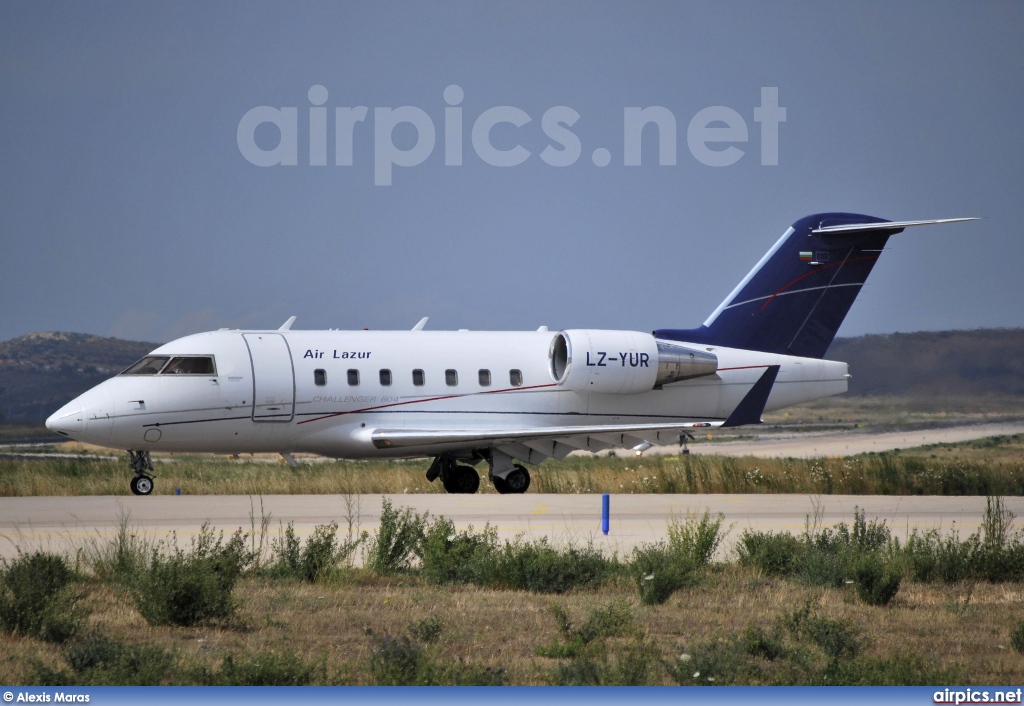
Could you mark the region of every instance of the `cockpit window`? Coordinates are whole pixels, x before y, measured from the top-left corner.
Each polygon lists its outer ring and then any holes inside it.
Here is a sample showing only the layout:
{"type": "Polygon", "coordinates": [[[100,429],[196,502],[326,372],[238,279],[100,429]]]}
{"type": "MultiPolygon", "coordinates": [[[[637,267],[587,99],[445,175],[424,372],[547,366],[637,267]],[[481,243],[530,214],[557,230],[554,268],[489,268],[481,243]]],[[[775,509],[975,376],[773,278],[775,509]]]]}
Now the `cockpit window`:
{"type": "Polygon", "coordinates": [[[125,370],[122,374],[127,375],[157,375],[170,358],[166,356],[147,356],[125,370]]]}
{"type": "Polygon", "coordinates": [[[213,357],[209,356],[179,356],[175,357],[165,356],[147,356],[124,371],[122,375],[216,375],[216,369],[213,357]]]}
{"type": "Polygon", "coordinates": [[[216,371],[213,358],[208,356],[181,356],[172,358],[160,373],[162,375],[176,374],[193,375],[216,375],[216,371]]]}

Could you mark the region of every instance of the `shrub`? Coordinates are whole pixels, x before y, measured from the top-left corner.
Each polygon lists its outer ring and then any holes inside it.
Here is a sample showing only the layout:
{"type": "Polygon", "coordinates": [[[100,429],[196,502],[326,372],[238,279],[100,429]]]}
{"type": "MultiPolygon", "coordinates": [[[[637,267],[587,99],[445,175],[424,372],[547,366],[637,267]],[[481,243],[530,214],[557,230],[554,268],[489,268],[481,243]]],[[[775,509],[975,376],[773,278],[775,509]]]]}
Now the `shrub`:
{"type": "Polygon", "coordinates": [[[615,569],[615,562],[607,559],[591,544],[581,547],[556,548],[551,545],[546,537],[528,542],[519,537],[499,545],[496,529],[486,526],[482,532],[474,532],[472,527],[463,532],[456,532],[452,522],[442,517],[427,525],[421,522],[421,540],[417,547],[421,559],[420,572],[428,582],[435,584],[470,584],[546,593],[563,593],[570,590],[593,588],[602,583],[615,569]]]}
{"type": "Polygon", "coordinates": [[[910,686],[951,684],[965,681],[961,670],[955,667],[940,667],[927,663],[918,656],[902,652],[879,658],[862,657],[857,659],[832,662],[821,677],[815,680],[820,684],[859,686],[910,686]]]}
{"type": "Polygon", "coordinates": [[[422,553],[422,544],[424,540],[428,514],[419,515],[408,508],[399,511],[394,509],[389,501],[385,499],[383,503],[378,534],[369,544],[366,567],[381,576],[407,572],[411,569],[413,560],[422,553]]]}
{"type": "Polygon", "coordinates": [[[460,660],[448,664],[440,670],[439,683],[444,685],[459,686],[504,686],[507,682],[507,673],[505,669],[487,667],[480,665],[464,662],[460,660]]]}
{"type": "Polygon", "coordinates": [[[323,675],[323,667],[312,662],[307,662],[293,652],[275,652],[266,651],[239,658],[230,654],[225,657],[218,671],[206,674],[198,681],[207,685],[246,686],[302,686],[311,684],[323,675]]]}
{"type": "MultiPolygon", "coordinates": [[[[586,657],[581,662],[592,661],[596,656],[604,657],[603,645],[605,638],[632,635],[639,639],[643,632],[636,623],[636,619],[628,604],[621,600],[616,600],[607,606],[593,608],[585,623],[579,627],[575,627],[564,608],[556,603],[549,606],[548,610],[555,619],[561,641],[557,638],[551,639],[551,645],[539,647],[534,651],[540,656],[556,659],[586,657]],[[601,649],[595,651],[589,648],[596,645],[601,649]]],[[[591,673],[588,666],[569,667],[569,671],[554,680],[559,683],[591,683],[586,675],[591,673]]]]}
{"type": "MultiPolygon", "coordinates": [[[[389,635],[375,636],[370,650],[369,671],[374,683],[378,685],[399,686],[418,686],[441,685],[464,686],[503,686],[507,680],[506,671],[466,662],[460,658],[441,664],[420,644],[406,636],[396,637],[389,635]]],[[[436,629],[439,635],[440,629],[439,622],[436,629]]]]}
{"type": "Polygon", "coordinates": [[[79,630],[84,620],[84,614],[77,608],[81,596],[71,591],[69,585],[75,576],[63,557],[40,551],[29,554],[21,554],[9,565],[5,567],[0,584],[0,627],[10,633],[27,635],[51,642],[62,643],[73,637],[79,630]]]}
{"type": "Polygon", "coordinates": [[[688,513],[682,523],[674,519],[668,525],[668,547],[671,552],[686,558],[693,567],[703,567],[709,564],[724,537],[721,529],[725,516],[721,513],[712,518],[709,509],[700,516],[688,513]]]}
{"type": "Polygon", "coordinates": [[[90,540],[84,552],[85,563],[90,566],[100,580],[130,585],[145,570],[154,547],[152,543],[131,528],[129,514],[122,514],[116,535],[112,541],[104,542],[94,539],[90,540]]]}
{"type": "Polygon", "coordinates": [[[1016,628],[1010,633],[1010,639],[1011,647],[1018,653],[1024,654],[1024,621],[1018,621],[1016,628]]]}
{"type": "Polygon", "coordinates": [[[788,577],[795,573],[802,548],[800,541],[788,533],[775,534],[771,532],[764,532],[745,530],[742,534],[737,548],[741,565],[752,566],[769,575],[788,577]]]}
{"type": "Polygon", "coordinates": [[[550,545],[546,537],[532,542],[524,542],[519,539],[506,542],[499,554],[496,583],[508,588],[543,593],[562,593],[574,589],[591,589],[602,583],[613,570],[612,563],[602,555],[592,544],[585,547],[571,547],[559,550],[550,545]]]}
{"type": "Polygon", "coordinates": [[[556,639],[548,646],[537,647],[535,651],[539,656],[570,660],[557,665],[551,680],[555,685],[644,685],[649,683],[659,661],[656,645],[644,639],[643,631],[636,622],[633,610],[624,601],[618,600],[607,605],[592,608],[585,623],[576,628],[562,605],[552,604],[549,609],[555,619],[561,640],[556,639]],[[615,659],[611,660],[607,639],[630,636],[631,640],[614,650],[615,659]]]}
{"type": "Polygon", "coordinates": [[[901,556],[910,575],[915,581],[928,582],[936,580],[939,572],[939,562],[935,546],[938,542],[938,534],[934,529],[925,534],[920,534],[915,528],[908,537],[906,543],[900,552],[901,556]]]}
{"type": "Polygon", "coordinates": [[[663,543],[643,545],[634,549],[629,568],[632,577],[637,587],[641,603],[647,605],[662,604],[677,590],[693,582],[695,570],[692,560],[687,554],[674,552],[663,543]]]}
{"type": "Polygon", "coordinates": [[[724,517],[721,513],[713,519],[707,509],[702,516],[688,513],[684,521],[671,520],[668,527],[669,542],[643,545],[634,549],[628,570],[637,587],[641,602],[645,604],[662,604],[678,589],[693,583],[697,572],[708,565],[723,538],[721,527],[724,517]]]}
{"type": "Polygon", "coordinates": [[[599,686],[602,682],[602,666],[595,658],[588,658],[560,663],[557,667],[552,682],[557,686],[599,686]]]}
{"type": "Polygon", "coordinates": [[[806,618],[802,626],[802,634],[818,647],[828,657],[832,660],[855,657],[861,652],[863,645],[857,630],[847,620],[834,620],[827,618],[813,615],[806,618]]]}
{"type": "Polygon", "coordinates": [[[617,650],[615,662],[606,668],[601,683],[610,686],[645,686],[650,684],[660,661],[660,656],[656,646],[653,642],[637,638],[625,644],[617,650]]]}
{"type": "Polygon", "coordinates": [[[499,547],[496,529],[486,526],[482,532],[476,534],[470,526],[466,532],[456,532],[452,522],[440,517],[426,529],[422,549],[421,573],[428,582],[434,584],[471,584],[488,586],[497,583],[499,568],[499,547]]]}
{"type": "Polygon", "coordinates": [[[869,554],[862,558],[855,571],[855,577],[856,587],[859,598],[867,604],[877,606],[888,605],[900,588],[901,580],[901,575],[887,564],[876,554],[869,554]]]}
{"type": "Polygon", "coordinates": [[[434,684],[435,664],[425,653],[422,647],[407,637],[384,636],[373,636],[373,643],[370,654],[369,669],[375,684],[382,686],[421,686],[434,684]]]}
{"type": "Polygon", "coordinates": [[[328,525],[315,526],[313,533],[303,547],[295,534],[294,523],[290,522],[279,538],[272,543],[273,561],[270,569],[271,575],[298,578],[306,581],[315,582],[333,575],[348,561],[355,550],[365,540],[365,534],[350,538],[339,544],[337,537],[338,524],[334,522],[328,525]]]}
{"type": "Polygon", "coordinates": [[[554,602],[549,607],[549,611],[554,617],[563,642],[554,640],[550,646],[535,648],[536,655],[554,658],[570,658],[579,656],[588,645],[606,638],[627,635],[639,636],[640,630],[636,624],[633,612],[624,601],[615,601],[606,606],[592,608],[586,622],[578,628],[574,626],[564,607],[554,602]]]}
{"type": "Polygon", "coordinates": [[[737,640],[720,638],[695,645],[681,654],[678,660],[666,664],[666,668],[672,678],[680,685],[721,685],[742,682],[747,671],[747,658],[737,640]]]}
{"type": "Polygon", "coordinates": [[[773,661],[783,656],[785,652],[781,636],[778,631],[768,634],[760,627],[749,625],[741,635],[741,643],[746,653],[752,656],[764,658],[769,661],[773,661]]]}
{"type": "Polygon", "coordinates": [[[417,621],[411,621],[408,626],[408,631],[413,638],[423,643],[431,643],[436,642],[439,638],[443,628],[443,620],[438,616],[434,616],[417,621]]]}
{"type": "Polygon", "coordinates": [[[185,553],[177,547],[170,556],[164,556],[154,549],[148,568],[132,587],[136,605],[139,611],[151,625],[165,624],[187,626],[231,618],[238,608],[231,594],[250,558],[245,551],[246,536],[239,529],[225,545],[223,535],[215,536],[205,523],[199,536],[193,540],[191,552],[185,553]]]}
{"type": "Polygon", "coordinates": [[[70,645],[65,654],[70,670],[53,670],[42,665],[36,665],[35,682],[42,686],[145,686],[166,683],[172,674],[175,666],[174,654],[156,646],[138,645],[130,646],[102,636],[95,635],[70,645]]]}

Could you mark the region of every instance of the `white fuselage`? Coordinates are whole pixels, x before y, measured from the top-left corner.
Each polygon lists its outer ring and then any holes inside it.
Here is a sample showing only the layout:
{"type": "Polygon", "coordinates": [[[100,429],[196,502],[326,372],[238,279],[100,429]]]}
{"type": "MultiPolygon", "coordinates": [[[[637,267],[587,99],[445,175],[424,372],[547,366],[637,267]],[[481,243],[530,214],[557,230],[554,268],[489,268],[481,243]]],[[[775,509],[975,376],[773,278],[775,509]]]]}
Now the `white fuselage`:
{"type": "Polygon", "coordinates": [[[235,453],[250,452],[307,452],[342,458],[411,457],[458,451],[465,442],[426,447],[377,448],[370,438],[375,429],[460,430],[528,430],[532,428],[642,424],[678,425],[725,420],[770,364],[780,366],[766,409],[775,409],[847,391],[846,363],[683,343],[718,357],[717,373],[634,394],[591,393],[569,390],[555,382],[548,359],[554,332],[316,331],[248,331],[224,330],[183,337],[156,349],[151,356],[212,356],[216,369],[209,374],[118,375],[81,395],[53,415],[46,425],[72,438],[108,447],[154,451],[235,453]]]}

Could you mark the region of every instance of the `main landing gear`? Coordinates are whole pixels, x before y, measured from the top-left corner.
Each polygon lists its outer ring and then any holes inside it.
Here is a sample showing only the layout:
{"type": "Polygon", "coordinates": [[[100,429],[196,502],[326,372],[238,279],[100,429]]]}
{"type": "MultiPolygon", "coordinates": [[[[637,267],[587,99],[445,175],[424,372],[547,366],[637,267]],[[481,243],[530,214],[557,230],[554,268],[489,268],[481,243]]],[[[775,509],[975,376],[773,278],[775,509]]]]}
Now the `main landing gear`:
{"type": "Polygon", "coordinates": [[[133,494],[142,496],[149,495],[153,489],[153,465],[148,451],[136,451],[128,450],[130,468],[134,471],[135,475],[130,483],[130,487],[133,494]]]}
{"type": "Polygon", "coordinates": [[[479,475],[473,467],[466,465],[459,465],[456,460],[450,457],[436,457],[427,472],[426,477],[431,482],[440,477],[443,486],[449,494],[474,494],[479,489],[480,479],[479,475]]]}
{"type": "MultiPolygon", "coordinates": [[[[435,458],[426,474],[427,479],[432,482],[439,477],[447,493],[454,494],[472,494],[478,491],[480,483],[480,476],[472,466],[459,464],[454,458],[443,456],[435,458]]],[[[495,469],[492,461],[489,478],[497,491],[502,494],[520,494],[526,492],[530,484],[530,475],[526,468],[520,465],[514,465],[501,471],[501,475],[495,475],[495,469]]]]}

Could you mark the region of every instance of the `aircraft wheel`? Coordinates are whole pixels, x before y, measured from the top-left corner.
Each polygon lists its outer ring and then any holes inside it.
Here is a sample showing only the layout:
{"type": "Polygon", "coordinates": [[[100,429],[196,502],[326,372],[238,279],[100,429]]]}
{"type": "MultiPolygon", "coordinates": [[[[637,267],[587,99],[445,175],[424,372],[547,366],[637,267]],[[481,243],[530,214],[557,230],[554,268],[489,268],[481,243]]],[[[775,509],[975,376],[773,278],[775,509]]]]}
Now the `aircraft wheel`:
{"type": "Polygon", "coordinates": [[[530,485],[531,480],[530,475],[526,468],[520,465],[516,465],[515,470],[509,473],[504,480],[504,485],[506,489],[504,491],[495,484],[495,486],[500,493],[515,494],[521,494],[526,492],[530,485]]]}
{"type": "Polygon", "coordinates": [[[492,477],[491,480],[494,487],[496,491],[500,494],[507,494],[511,492],[509,489],[508,485],[504,479],[497,477],[492,477]]]}
{"type": "Polygon", "coordinates": [[[442,481],[446,491],[453,494],[471,494],[476,493],[479,487],[480,481],[479,475],[475,469],[469,466],[456,466],[442,481]]]}
{"type": "Polygon", "coordinates": [[[143,496],[151,494],[153,487],[153,479],[147,476],[136,476],[131,481],[130,485],[132,493],[135,495],[143,496]]]}

